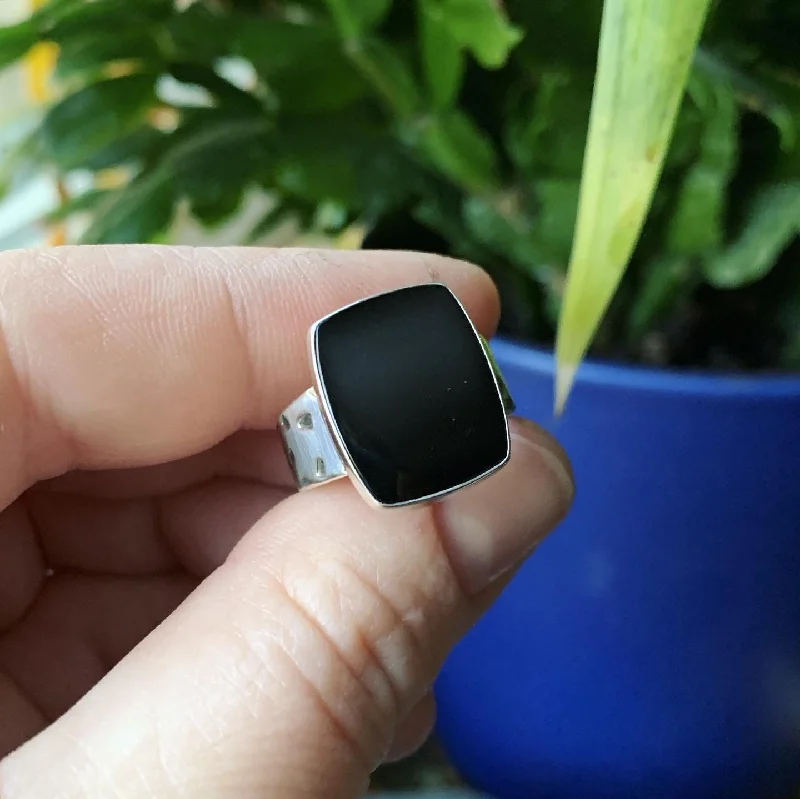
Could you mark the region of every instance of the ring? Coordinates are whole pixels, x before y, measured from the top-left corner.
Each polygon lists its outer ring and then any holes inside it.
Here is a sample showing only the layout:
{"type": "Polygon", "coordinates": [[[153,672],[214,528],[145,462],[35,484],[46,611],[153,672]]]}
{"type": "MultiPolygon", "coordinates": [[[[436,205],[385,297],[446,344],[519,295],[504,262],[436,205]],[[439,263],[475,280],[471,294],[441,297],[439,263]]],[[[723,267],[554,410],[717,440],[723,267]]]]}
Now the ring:
{"type": "Polygon", "coordinates": [[[394,290],[357,301],[317,321],[309,330],[309,349],[315,384],[290,404],[279,417],[278,428],[298,489],[308,489],[348,476],[365,499],[377,507],[398,507],[433,501],[491,475],[505,465],[510,455],[508,416],[515,406],[486,341],[477,331],[461,303],[447,287],[436,282],[394,290]]]}

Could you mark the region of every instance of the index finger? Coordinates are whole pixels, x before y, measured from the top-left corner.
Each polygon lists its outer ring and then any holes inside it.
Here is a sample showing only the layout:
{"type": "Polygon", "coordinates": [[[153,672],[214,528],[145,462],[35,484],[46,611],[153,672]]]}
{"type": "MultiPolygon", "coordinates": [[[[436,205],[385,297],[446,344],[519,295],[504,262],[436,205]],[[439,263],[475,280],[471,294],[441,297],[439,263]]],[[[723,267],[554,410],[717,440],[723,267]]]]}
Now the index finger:
{"type": "Polygon", "coordinates": [[[305,341],[308,328],[317,319],[346,304],[375,293],[427,281],[440,281],[452,287],[483,334],[492,334],[498,318],[498,299],[490,279],[479,268],[451,259],[416,253],[283,249],[117,246],[10,252],[0,256],[0,440],[0,507],[31,483],[76,468],[118,468],[159,463],[201,451],[241,428],[272,428],[281,409],[312,383],[305,341]]]}

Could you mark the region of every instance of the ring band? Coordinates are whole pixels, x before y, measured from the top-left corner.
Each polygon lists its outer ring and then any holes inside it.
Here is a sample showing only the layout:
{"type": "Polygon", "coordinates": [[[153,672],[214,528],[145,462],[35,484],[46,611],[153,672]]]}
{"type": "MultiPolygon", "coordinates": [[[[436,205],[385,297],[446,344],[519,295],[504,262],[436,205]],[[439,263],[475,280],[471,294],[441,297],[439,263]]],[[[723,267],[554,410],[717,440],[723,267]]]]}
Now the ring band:
{"type": "Polygon", "coordinates": [[[507,415],[514,411],[513,401],[486,340],[480,336],[459,300],[444,284],[427,283],[379,294],[350,304],[316,322],[309,331],[309,347],[314,383],[283,411],[277,424],[297,487],[303,491],[347,476],[370,504],[383,507],[407,506],[434,500],[481,480],[503,467],[511,454],[507,415]]]}

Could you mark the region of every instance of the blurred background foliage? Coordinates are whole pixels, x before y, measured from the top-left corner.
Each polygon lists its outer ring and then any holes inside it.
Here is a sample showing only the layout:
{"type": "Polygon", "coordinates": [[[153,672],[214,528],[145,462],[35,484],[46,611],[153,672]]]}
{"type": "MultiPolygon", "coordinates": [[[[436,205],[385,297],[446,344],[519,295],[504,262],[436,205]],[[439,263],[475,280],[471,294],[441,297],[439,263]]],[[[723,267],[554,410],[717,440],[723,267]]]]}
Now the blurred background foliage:
{"type": "MultiPolygon", "coordinates": [[[[254,188],[267,193],[271,203],[241,243],[260,243],[281,226],[364,242],[365,246],[424,249],[467,258],[489,268],[504,293],[504,333],[535,342],[552,343],[572,244],[603,0],[255,0],[50,0],[25,22],[0,30],[0,67],[14,63],[40,42],[57,46],[56,98],[1,170],[5,188],[44,166],[62,177],[79,171],[93,176],[87,191],[67,199],[49,221],[80,218],[84,243],[163,241],[181,208],[211,229],[233,218],[254,188]]],[[[793,369],[800,366],[800,3],[795,0],[714,0],[652,209],[632,262],[592,348],[599,356],[657,364],[728,369],[793,369]]]]}

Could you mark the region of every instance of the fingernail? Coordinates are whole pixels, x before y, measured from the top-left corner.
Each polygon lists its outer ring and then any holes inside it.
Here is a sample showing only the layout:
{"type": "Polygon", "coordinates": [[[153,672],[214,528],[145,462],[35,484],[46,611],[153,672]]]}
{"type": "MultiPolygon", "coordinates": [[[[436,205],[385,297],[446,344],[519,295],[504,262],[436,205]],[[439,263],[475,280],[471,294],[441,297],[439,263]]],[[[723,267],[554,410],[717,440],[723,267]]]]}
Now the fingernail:
{"type": "Polygon", "coordinates": [[[574,483],[568,459],[561,448],[550,435],[531,423],[513,418],[510,423],[511,433],[511,459],[497,474],[444,500],[439,509],[444,542],[454,567],[467,593],[477,593],[521,562],[566,515],[574,494],[574,483]]]}

